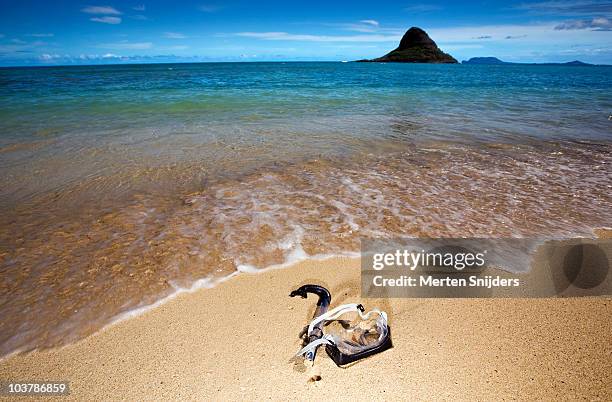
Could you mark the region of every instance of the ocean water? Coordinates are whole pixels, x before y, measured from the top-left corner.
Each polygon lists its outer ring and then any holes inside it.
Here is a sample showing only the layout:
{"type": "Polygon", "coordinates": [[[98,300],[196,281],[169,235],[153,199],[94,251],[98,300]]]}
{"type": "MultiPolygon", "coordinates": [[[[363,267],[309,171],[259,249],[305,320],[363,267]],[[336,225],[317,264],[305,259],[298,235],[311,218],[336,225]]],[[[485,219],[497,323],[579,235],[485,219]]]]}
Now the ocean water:
{"type": "Polygon", "coordinates": [[[56,346],[82,338],[122,315],[196,284],[210,285],[239,271],[256,270],[302,258],[358,252],[360,237],[475,236],[592,236],[592,229],[612,224],[612,67],[431,65],[356,63],[211,63],[0,69],[0,299],[0,353],[56,346]]]}

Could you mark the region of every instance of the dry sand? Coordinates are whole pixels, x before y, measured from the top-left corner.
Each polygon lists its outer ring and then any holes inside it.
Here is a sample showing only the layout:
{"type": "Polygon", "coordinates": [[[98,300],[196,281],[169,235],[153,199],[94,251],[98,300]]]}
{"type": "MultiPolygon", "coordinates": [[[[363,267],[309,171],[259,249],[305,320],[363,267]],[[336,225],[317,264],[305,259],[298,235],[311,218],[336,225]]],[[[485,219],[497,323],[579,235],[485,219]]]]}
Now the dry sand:
{"type": "Polygon", "coordinates": [[[81,400],[254,399],[366,400],[401,399],[549,399],[573,399],[612,400],[612,298],[534,299],[422,299],[364,300],[359,298],[359,260],[338,258],[322,261],[309,261],[286,269],[254,274],[242,274],[213,288],[182,295],[138,317],[120,322],[75,344],[59,349],[17,355],[0,362],[0,380],[69,380],[72,398],[81,400]],[[314,299],[288,298],[291,289],[308,282],[327,285],[333,294],[332,307],[340,303],[362,301],[368,309],[378,307],[388,312],[393,333],[394,348],[345,368],[337,368],[323,352],[319,353],[316,364],[323,378],[311,384],[303,368],[288,361],[301,345],[297,334],[313,315],[314,299]]]}

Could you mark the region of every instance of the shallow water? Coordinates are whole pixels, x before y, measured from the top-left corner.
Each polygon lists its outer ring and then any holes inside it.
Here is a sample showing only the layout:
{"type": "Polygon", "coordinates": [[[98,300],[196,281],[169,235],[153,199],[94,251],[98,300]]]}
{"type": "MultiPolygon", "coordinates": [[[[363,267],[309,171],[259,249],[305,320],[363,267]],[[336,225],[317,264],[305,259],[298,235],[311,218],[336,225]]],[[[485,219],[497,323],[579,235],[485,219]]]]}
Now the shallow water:
{"type": "Polygon", "coordinates": [[[0,353],[68,343],[95,331],[119,314],[150,303],[202,278],[222,278],[239,270],[252,270],[308,256],[359,251],[359,236],[591,236],[593,227],[612,226],[612,120],[612,67],[418,65],[329,63],[200,64],[0,69],[0,204],[5,212],[0,219],[0,353]]]}

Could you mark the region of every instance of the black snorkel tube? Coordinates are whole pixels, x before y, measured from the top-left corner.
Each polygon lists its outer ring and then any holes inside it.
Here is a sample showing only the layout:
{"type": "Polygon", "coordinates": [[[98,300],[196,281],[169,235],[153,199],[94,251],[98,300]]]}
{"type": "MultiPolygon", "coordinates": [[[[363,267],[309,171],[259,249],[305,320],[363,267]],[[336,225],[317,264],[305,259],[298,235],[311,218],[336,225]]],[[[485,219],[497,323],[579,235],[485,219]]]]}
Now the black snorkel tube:
{"type": "MultiPolygon", "coordinates": [[[[327,312],[328,309],[331,302],[331,293],[325,288],[318,285],[307,284],[291,292],[290,297],[299,296],[303,298],[307,298],[307,294],[310,293],[317,295],[319,297],[313,317],[314,319],[327,312]]],[[[314,328],[312,332],[304,341],[304,346],[323,336],[323,332],[322,329],[323,323],[319,323],[314,328]]],[[[307,360],[314,361],[316,354],[316,349],[311,352],[308,352],[305,356],[307,360]]]]}

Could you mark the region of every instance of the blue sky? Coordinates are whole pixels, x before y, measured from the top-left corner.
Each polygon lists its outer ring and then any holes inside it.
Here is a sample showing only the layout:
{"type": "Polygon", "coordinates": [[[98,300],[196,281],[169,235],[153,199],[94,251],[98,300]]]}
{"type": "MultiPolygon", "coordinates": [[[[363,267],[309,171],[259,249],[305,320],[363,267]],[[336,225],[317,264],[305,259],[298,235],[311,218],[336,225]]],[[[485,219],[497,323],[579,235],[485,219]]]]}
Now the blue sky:
{"type": "Polygon", "coordinates": [[[568,61],[578,59],[588,62],[612,64],[612,1],[566,0],[528,2],[496,1],[457,2],[453,1],[414,2],[312,0],[308,2],[276,1],[168,1],[154,0],[116,1],[104,0],[10,1],[0,0],[0,65],[36,65],[150,62],[315,60],[349,60],[381,56],[396,47],[403,33],[411,26],[418,26],[426,30],[442,49],[461,60],[477,56],[496,56],[508,61],[568,61]]]}

